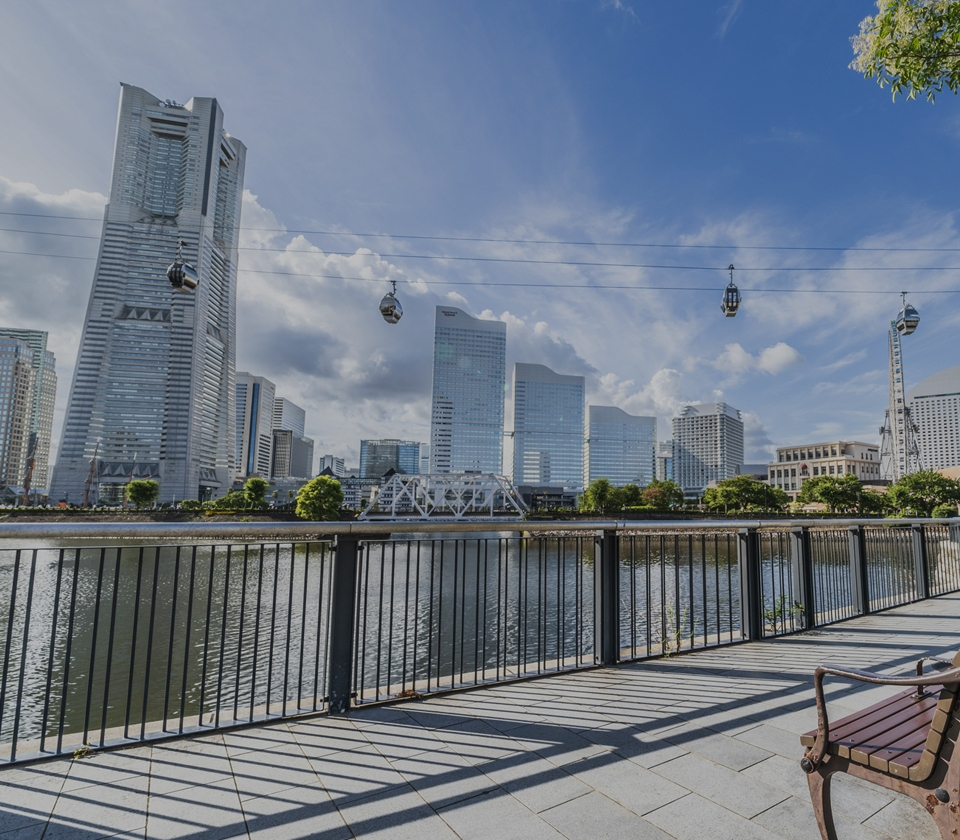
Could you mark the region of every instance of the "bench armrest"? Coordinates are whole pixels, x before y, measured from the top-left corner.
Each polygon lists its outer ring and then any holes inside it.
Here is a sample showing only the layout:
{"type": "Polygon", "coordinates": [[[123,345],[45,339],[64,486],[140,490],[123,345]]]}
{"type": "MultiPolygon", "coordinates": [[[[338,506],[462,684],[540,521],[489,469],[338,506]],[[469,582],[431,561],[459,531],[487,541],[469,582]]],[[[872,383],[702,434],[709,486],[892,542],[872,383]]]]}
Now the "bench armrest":
{"type": "MultiPolygon", "coordinates": [[[[953,684],[960,683],[960,667],[938,672],[927,676],[922,675],[923,662],[930,660],[948,664],[953,664],[934,657],[925,657],[917,662],[917,676],[897,677],[861,670],[823,666],[816,668],[814,676],[814,684],[818,717],[818,727],[815,743],[807,750],[800,766],[806,773],[812,773],[822,761],[828,747],[829,724],[826,703],[823,690],[823,680],[826,675],[836,676],[867,683],[896,686],[916,686],[921,689],[926,686],[953,684]]],[[[922,690],[917,694],[922,697],[922,690]]]]}

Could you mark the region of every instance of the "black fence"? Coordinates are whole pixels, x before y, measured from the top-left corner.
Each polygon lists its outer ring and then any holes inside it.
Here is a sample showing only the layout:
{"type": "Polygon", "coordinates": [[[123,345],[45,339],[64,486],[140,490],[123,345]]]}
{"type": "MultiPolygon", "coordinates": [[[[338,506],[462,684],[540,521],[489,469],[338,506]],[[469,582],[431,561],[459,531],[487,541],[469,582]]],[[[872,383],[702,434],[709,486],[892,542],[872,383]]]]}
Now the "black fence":
{"type": "Polygon", "coordinates": [[[48,526],[0,527],[0,764],[319,711],[344,712],[349,706],[711,647],[794,632],[958,589],[960,585],[960,526],[944,521],[873,521],[803,523],[718,523],[501,523],[335,524],[318,534],[314,526],[274,524],[108,526],[76,525],[56,533],[48,526]]]}

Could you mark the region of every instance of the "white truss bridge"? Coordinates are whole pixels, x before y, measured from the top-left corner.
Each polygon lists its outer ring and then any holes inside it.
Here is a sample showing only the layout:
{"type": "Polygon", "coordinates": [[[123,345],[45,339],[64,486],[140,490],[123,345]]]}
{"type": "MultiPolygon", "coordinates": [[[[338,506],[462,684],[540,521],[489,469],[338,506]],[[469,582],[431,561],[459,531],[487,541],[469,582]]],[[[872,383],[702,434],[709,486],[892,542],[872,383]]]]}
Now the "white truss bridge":
{"type": "Polygon", "coordinates": [[[491,474],[444,474],[412,475],[394,474],[381,488],[378,494],[361,513],[359,518],[363,520],[392,519],[441,519],[484,518],[491,519],[520,518],[529,510],[507,477],[491,474]]]}

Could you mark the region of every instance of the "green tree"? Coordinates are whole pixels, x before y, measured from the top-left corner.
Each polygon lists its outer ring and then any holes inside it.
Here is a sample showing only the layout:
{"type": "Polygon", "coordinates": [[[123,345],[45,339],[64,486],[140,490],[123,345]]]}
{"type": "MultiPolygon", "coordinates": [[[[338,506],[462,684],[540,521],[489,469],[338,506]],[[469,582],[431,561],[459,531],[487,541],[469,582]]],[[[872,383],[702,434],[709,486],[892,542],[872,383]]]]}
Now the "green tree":
{"type": "Polygon", "coordinates": [[[604,478],[597,478],[588,485],[581,497],[580,508],[582,512],[605,512],[610,500],[610,495],[613,489],[614,489],[608,479],[604,478]]]}
{"type": "Polygon", "coordinates": [[[661,481],[654,478],[646,487],[643,492],[643,503],[652,507],[663,510],[682,506],[684,500],[683,493],[680,487],[675,481],[669,480],[661,481]]]}
{"type": "Polygon", "coordinates": [[[894,99],[903,92],[909,100],[923,92],[931,103],[944,87],[956,93],[960,87],[960,0],[877,0],[878,13],[861,21],[859,34],[851,39],[856,57],[850,67],[863,73],[866,78],[876,78],[881,87],[890,86],[894,99]]]}
{"type": "Polygon", "coordinates": [[[954,518],[958,516],[957,505],[956,503],[943,503],[938,505],[933,509],[931,514],[933,518],[954,518]]]}
{"type": "Polygon", "coordinates": [[[152,504],[157,500],[160,490],[160,486],[157,481],[150,479],[140,479],[129,481],[126,486],[125,491],[127,502],[134,505],[137,510],[152,504]]]}
{"type": "Polygon", "coordinates": [[[862,498],[865,492],[862,484],[855,475],[848,473],[842,476],[821,476],[810,478],[804,482],[798,495],[798,500],[801,504],[818,503],[825,504],[831,513],[855,511],[862,508],[862,498]]]}
{"type": "Polygon", "coordinates": [[[630,482],[620,489],[622,500],[622,507],[636,507],[643,504],[643,492],[639,486],[630,482]]]}
{"type": "Polygon", "coordinates": [[[232,490],[227,493],[213,500],[203,503],[204,510],[223,511],[235,511],[245,509],[249,506],[246,495],[241,491],[232,490]]]}
{"type": "Polygon", "coordinates": [[[196,499],[185,499],[180,502],[180,506],[182,510],[193,511],[202,509],[202,503],[196,499]]]}
{"type": "Polygon", "coordinates": [[[946,477],[934,471],[922,470],[903,477],[888,489],[887,494],[892,506],[904,513],[909,509],[918,516],[928,517],[937,505],[960,501],[960,482],[946,477]]]}
{"type": "Polygon", "coordinates": [[[269,482],[258,476],[249,477],[244,486],[243,493],[250,507],[258,508],[263,507],[269,482]]]}
{"type": "Polygon", "coordinates": [[[785,494],[781,497],[774,492],[777,488],[772,488],[767,484],[745,475],[740,475],[718,482],[717,486],[704,491],[703,502],[710,510],[727,512],[733,510],[742,512],[748,509],[765,509],[773,507],[782,507],[785,502],[785,494]]]}
{"type": "Polygon", "coordinates": [[[296,513],[299,518],[315,521],[338,519],[344,496],[340,483],[331,477],[322,475],[313,479],[301,487],[296,498],[296,513]]]}

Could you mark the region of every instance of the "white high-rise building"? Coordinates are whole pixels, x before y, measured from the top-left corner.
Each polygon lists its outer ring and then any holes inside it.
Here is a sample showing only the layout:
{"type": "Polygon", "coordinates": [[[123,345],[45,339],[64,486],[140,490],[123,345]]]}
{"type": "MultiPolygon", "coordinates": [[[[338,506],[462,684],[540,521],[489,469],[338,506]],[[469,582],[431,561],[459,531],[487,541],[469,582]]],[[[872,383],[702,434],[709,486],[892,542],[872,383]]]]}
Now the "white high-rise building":
{"type": "Polygon", "coordinates": [[[744,461],[744,447],[743,424],[739,410],[722,403],[687,405],[672,421],[674,479],[687,496],[700,495],[711,481],[720,481],[736,476],[736,467],[744,461]]]}
{"type": "Polygon", "coordinates": [[[615,406],[592,406],[588,406],[588,421],[586,445],[587,455],[586,480],[588,484],[599,478],[607,478],[615,488],[632,483],[644,488],[655,476],[655,457],[657,441],[656,417],[632,415],[615,406]]]}
{"type": "Polygon", "coordinates": [[[268,379],[245,372],[236,372],[236,435],[238,474],[242,476],[256,476],[267,478],[271,477],[273,458],[273,427],[275,396],[275,384],[268,379]]]}
{"type": "Polygon", "coordinates": [[[161,100],[141,88],[122,84],[109,204],[106,209],[101,242],[50,498],[80,500],[95,452],[101,501],[118,500],[130,477],[158,479],[161,501],[222,495],[230,487],[236,454],[234,389],[237,249],[246,148],[223,130],[223,114],[215,98],[195,98],[183,105],[161,100]],[[178,240],[184,241],[183,258],[198,271],[199,285],[192,293],[173,290],[165,272],[176,256],[178,240]]]}
{"type": "Polygon", "coordinates": [[[28,460],[31,411],[33,406],[36,375],[32,364],[33,352],[26,343],[16,338],[0,337],[0,487],[22,487],[28,460]]]}
{"type": "MultiPolygon", "coordinates": [[[[34,372],[33,400],[30,412],[26,459],[33,458],[32,473],[30,477],[31,494],[36,493],[42,495],[46,493],[49,479],[49,457],[57,383],[54,354],[47,349],[48,332],[43,331],[13,328],[0,328],[0,338],[16,339],[28,345],[32,353],[32,365],[34,372]]],[[[25,472],[19,482],[15,482],[18,486],[24,483],[25,472]]]]}
{"type": "Polygon", "coordinates": [[[303,438],[305,433],[305,410],[288,399],[282,398],[275,398],[273,406],[273,430],[288,430],[293,432],[295,436],[303,438]]]}
{"type": "Polygon", "coordinates": [[[502,468],[505,382],[506,324],[500,321],[477,319],[454,307],[436,306],[430,453],[430,473],[458,473],[471,472],[500,474],[502,468]]]}
{"type": "Polygon", "coordinates": [[[960,365],[940,371],[925,379],[909,391],[907,398],[913,420],[919,430],[917,436],[923,468],[937,470],[949,467],[960,466],[960,365]]]}
{"type": "Polygon", "coordinates": [[[538,364],[515,363],[514,375],[513,483],[519,485],[555,485],[578,493],[582,490],[584,448],[584,422],[585,380],[583,376],[557,374],[548,367],[538,364]]]}

